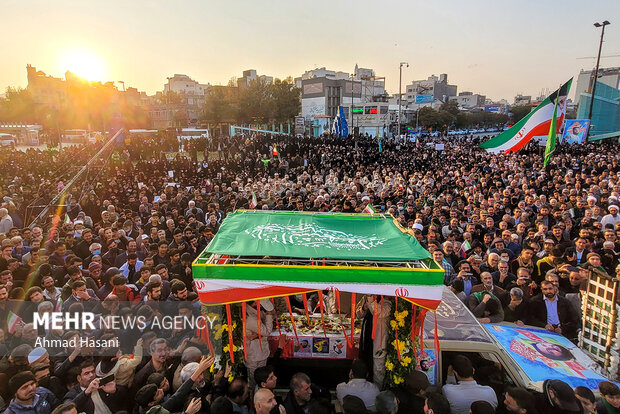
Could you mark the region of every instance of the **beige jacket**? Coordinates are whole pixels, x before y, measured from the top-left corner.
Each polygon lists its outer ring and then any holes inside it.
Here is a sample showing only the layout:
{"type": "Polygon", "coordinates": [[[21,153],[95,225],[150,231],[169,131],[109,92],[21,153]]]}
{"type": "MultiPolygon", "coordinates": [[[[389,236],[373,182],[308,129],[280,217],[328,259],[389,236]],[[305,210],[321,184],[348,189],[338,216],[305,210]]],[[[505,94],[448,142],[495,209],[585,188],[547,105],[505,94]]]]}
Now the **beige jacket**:
{"type": "MultiPolygon", "coordinates": [[[[273,316],[261,309],[261,334],[262,350],[258,338],[246,341],[247,351],[247,357],[248,361],[259,361],[266,360],[270,353],[268,340],[268,336],[272,333],[274,322],[273,316]]],[[[246,308],[246,335],[254,334],[258,334],[257,310],[248,305],[246,308]]]]}

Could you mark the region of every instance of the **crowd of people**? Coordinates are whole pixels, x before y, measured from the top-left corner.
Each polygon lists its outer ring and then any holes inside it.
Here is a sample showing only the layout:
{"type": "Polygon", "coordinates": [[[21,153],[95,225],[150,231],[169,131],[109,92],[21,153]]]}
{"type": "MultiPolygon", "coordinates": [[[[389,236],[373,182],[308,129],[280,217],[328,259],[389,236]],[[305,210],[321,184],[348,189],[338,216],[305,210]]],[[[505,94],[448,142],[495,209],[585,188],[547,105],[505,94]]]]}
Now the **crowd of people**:
{"type": "MultiPolygon", "coordinates": [[[[0,151],[0,244],[0,352],[0,396],[7,413],[75,413],[241,412],[321,413],[333,410],[330,392],[301,372],[292,376],[287,397],[282,401],[276,392],[277,377],[260,342],[273,330],[273,308],[261,311],[262,323],[248,332],[248,377],[231,375],[231,366],[215,362],[199,332],[189,329],[153,329],[121,331],[100,325],[91,330],[35,328],[35,316],[59,310],[73,314],[91,311],[103,318],[140,316],[151,323],[163,315],[197,315],[202,312],[192,275],[191,263],[210,242],[228,213],[240,208],[361,213],[371,204],[378,213],[391,214],[429,251],[445,271],[444,281],[481,322],[511,322],[540,327],[575,340],[581,325],[581,298],[589,274],[617,278],[620,253],[620,144],[600,143],[558,148],[549,165],[543,169],[540,149],[534,145],[509,156],[482,153],[469,137],[431,138],[414,142],[378,142],[374,139],[238,137],[215,139],[201,158],[193,145],[185,145],[186,153],[169,153],[178,147],[172,137],[154,141],[121,140],[88,164],[88,168],[65,190],[74,175],[99,149],[76,145],[56,151],[0,151]],[[44,216],[32,221],[59,192],[63,195],[44,216]],[[82,345],[70,340],[85,336],[99,343],[82,345]],[[445,143],[444,151],[435,150],[434,142],[445,143]]],[[[560,381],[546,383],[544,395],[513,387],[500,395],[473,380],[472,362],[465,356],[454,360],[449,383],[435,391],[415,370],[399,389],[385,389],[376,372],[363,361],[353,361],[349,380],[337,388],[336,396],[344,412],[489,414],[497,411],[521,414],[539,411],[616,413],[620,406],[620,390],[612,383],[601,383],[598,409],[591,389],[574,390],[560,381]]]]}

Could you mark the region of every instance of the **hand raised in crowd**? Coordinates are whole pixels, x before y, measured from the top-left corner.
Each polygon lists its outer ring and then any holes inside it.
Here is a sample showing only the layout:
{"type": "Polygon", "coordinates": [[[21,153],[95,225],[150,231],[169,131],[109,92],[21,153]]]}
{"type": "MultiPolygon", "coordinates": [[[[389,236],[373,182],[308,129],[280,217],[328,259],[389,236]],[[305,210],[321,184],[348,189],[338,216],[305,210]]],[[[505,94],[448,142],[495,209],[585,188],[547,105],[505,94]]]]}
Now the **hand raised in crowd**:
{"type": "Polygon", "coordinates": [[[196,397],[191,400],[187,407],[185,411],[185,414],[195,414],[200,411],[202,404],[200,397],[196,397]]]}

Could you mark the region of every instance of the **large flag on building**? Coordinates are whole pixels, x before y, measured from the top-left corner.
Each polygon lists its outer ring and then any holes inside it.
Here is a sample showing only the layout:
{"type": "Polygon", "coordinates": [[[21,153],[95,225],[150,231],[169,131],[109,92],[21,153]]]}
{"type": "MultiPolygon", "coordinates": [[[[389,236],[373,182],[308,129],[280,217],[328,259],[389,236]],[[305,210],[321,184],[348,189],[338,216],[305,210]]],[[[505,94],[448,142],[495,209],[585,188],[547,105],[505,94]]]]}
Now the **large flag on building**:
{"type": "Polygon", "coordinates": [[[560,126],[564,121],[566,110],[566,98],[572,82],[572,78],[560,88],[550,95],[532,111],[508,130],[480,144],[480,148],[492,153],[502,153],[506,155],[512,152],[518,151],[534,138],[538,139],[547,137],[549,132],[555,106],[557,101],[557,107],[556,128],[560,126]]]}
{"type": "Polygon", "coordinates": [[[343,106],[339,106],[339,109],[333,123],[331,132],[334,137],[345,138],[348,136],[348,127],[346,119],[344,112],[343,106]]]}

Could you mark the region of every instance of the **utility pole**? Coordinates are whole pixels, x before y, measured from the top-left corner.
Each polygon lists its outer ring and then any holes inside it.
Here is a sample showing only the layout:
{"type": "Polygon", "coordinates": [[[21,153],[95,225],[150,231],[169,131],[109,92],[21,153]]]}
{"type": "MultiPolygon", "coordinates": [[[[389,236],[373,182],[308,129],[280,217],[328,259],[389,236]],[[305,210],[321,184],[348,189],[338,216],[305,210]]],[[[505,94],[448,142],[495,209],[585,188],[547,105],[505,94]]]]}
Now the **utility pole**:
{"type": "Polygon", "coordinates": [[[402,68],[405,64],[407,68],[410,65],[406,62],[400,62],[399,67],[399,86],[398,107],[398,130],[397,135],[400,139],[401,129],[401,117],[402,91],[401,93],[402,85],[402,68]]]}
{"type": "Polygon", "coordinates": [[[594,101],[595,94],[599,68],[603,39],[604,36],[605,26],[611,23],[605,19],[602,23],[595,22],[594,25],[596,28],[600,27],[602,28],[595,69],[593,76],[593,79],[591,91],[590,105],[589,107],[588,118],[590,121],[590,128],[588,128],[587,136],[589,136],[592,128],[592,117],[594,101]]]}

